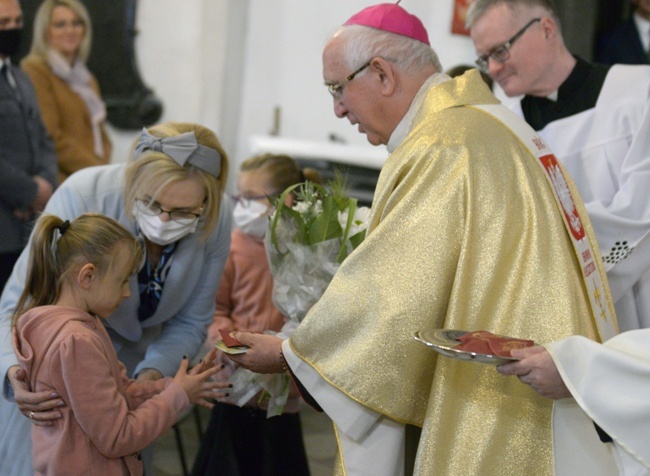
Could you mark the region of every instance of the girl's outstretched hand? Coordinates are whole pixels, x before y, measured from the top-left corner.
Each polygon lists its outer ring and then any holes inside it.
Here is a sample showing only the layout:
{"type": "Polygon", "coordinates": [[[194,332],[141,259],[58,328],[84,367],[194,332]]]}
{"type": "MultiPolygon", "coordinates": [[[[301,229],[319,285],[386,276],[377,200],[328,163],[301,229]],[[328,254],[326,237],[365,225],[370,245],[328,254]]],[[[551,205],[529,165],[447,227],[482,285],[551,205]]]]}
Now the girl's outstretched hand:
{"type": "MultiPolygon", "coordinates": [[[[216,348],[212,348],[199,362],[199,363],[190,369],[190,374],[194,375],[198,374],[215,367],[215,360],[218,352],[216,348]]],[[[222,368],[220,367],[216,370],[218,371],[222,368]]]]}
{"type": "Polygon", "coordinates": [[[174,379],[186,392],[191,403],[200,405],[210,409],[215,405],[208,400],[227,397],[230,394],[219,389],[229,389],[232,385],[227,382],[217,382],[209,379],[222,369],[223,365],[215,367],[214,362],[216,349],[206,355],[197,366],[188,371],[189,365],[189,359],[184,357],[176,374],[174,379]]]}

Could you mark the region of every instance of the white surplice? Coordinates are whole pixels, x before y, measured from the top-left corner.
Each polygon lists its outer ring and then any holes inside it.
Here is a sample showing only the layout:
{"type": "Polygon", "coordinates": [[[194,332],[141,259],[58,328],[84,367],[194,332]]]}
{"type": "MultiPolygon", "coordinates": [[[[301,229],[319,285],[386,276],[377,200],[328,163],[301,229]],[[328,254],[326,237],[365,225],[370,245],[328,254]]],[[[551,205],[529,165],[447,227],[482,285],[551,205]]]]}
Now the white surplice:
{"type": "Polygon", "coordinates": [[[601,345],[578,335],[546,346],[574,399],[559,400],[556,404],[556,410],[576,402],[584,412],[584,421],[569,425],[563,424],[561,412],[554,417],[554,432],[556,446],[565,450],[557,462],[556,474],[580,474],[592,460],[605,461],[599,471],[588,471],[581,474],[609,475],[617,474],[604,469],[608,459],[618,465],[618,474],[626,476],[650,475],[650,446],[647,441],[650,425],[650,328],[622,333],[601,345]],[[613,439],[613,443],[602,443],[596,436],[592,422],[596,423],[613,439]],[[570,450],[574,444],[581,444],[583,448],[570,450]],[[582,430],[588,435],[582,438],[576,434],[582,430]]]}
{"type": "Polygon", "coordinates": [[[405,463],[404,453],[405,445],[405,426],[380,414],[357,402],[321,378],[315,369],[296,356],[287,340],[284,340],[282,348],[285,359],[293,373],[304,386],[309,389],[310,394],[333,421],[340,450],[338,457],[343,458],[347,474],[353,475],[368,474],[379,476],[403,476],[405,463]]]}
{"type": "MultiPolygon", "coordinates": [[[[575,182],[587,208],[604,260],[621,331],[650,327],[650,66],[615,65],[609,70],[595,107],[583,112],[549,123],[539,133],[565,167],[575,182]]],[[[518,102],[513,109],[523,118],[522,106],[518,102]]]]}

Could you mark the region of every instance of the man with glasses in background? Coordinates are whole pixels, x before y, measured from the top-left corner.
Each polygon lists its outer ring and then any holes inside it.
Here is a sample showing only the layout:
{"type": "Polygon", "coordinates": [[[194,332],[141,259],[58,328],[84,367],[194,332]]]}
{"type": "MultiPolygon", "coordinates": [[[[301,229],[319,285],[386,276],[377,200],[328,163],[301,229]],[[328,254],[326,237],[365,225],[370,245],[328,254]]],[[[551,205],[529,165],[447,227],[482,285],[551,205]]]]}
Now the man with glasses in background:
{"type": "Polygon", "coordinates": [[[552,0],[477,0],[468,12],[467,23],[478,54],[477,64],[491,76],[510,97],[524,95],[514,108],[546,141],[574,180],[587,206],[605,264],[622,331],[650,327],[650,159],[650,67],[621,65],[609,66],[589,63],[571,54],[564,44],[557,12],[552,0]]]}
{"type": "MultiPolygon", "coordinates": [[[[467,14],[467,24],[478,55],[477,64],[499,84],[508,96],[523,96],[514,108],[542,136],[571,175],[586,205],[600,248],[615,304],[621,331],[650,327],[650,157],[650,66],[607,66],[589,63],[571,54],[564,43],[557,11],[552,0],[476,0],[467,14]]],[[[602,381],[601,373],[607,372],[604,360],[596,350],[606,347],[584,346],[589,353],[583,360],[597,365],[577,365],[585,380],[602,381]]],[[[582,455],[594,456],[584,448],[576,450],[570,443],[587,441],[573,433],[567,440],[556,446],[569,470],[574,472],[582,463],[571,458],[582,455]]],[[[570,339],[551,347],[555,361],[584,362],[578,358],[581,339],[570,339]]],[[[553,370],[555,365],[544,350],[524,360],[516,369],[520,377],[529,373],[531,368],[553,370]]],[[[603,391],[597,398],[593,393],[593,387],[582,382],[571,387],[573,396],[583,405],[586,393],[591,392],[591,399],[604,397],[603,391]]],[[[615,441],[630,434],[622,418],[610,436],[599,432],[602,441],[615,441]]],[[[626,333],[628,340],[641,339],[647,334],[626,333]]],[[[607,420],[607,415],[588,412],[597,421],[607,420]]],[[[594,446],[596,453],[609,452],[608,445],[594,446]]],[[[595,434],[593,424],[583,429],[595,434]]],[[[567,431],[574,432],[578,427],[571,425],[567,431]]],[[[605,409],[612,402],[603,400],[605,409]]]]}
{"type": "MultiPolygon", "coordinates": [[[[581,272],[583,255],[576,255],[542,157],[552,159],[552,152],[523,120],[498,103],[476,69],[453,79],[444,74],[421,21],[397,5],[383,4],[366,8],[349,19],[328,41],[323,52],[323,79],[333,98],[334,113],[357,127],[373,145],[386,145],[391,153],[380,172],[365,240],[342,264],[329,286],[287,342],[268,335],[236,332],[237,339],[251,348],[231,359],[258,373],[289,371],[335,422],[340,453],[336,475],[490,475],[551,474],[551,404],[514,379],[504,379],[490,366],[440,357],[413,337],[417,331],[439,329],[482,330],[544,342],[575,332],[599,341],[602,332],[581,272]]],[[[562,192],[576,198],[574,212],[587,216],[568,177],[562,192]]],[[[606,314],[612,313],[605,282],[600,289],[606,314]]],[[[590,258],[594,276],[604,276],[603,265],[590,258]]],[[[583,243],[592,242],[587,219],[583,243]]],[[[605,324],[615,328],[613,316],[605,324]]]]}

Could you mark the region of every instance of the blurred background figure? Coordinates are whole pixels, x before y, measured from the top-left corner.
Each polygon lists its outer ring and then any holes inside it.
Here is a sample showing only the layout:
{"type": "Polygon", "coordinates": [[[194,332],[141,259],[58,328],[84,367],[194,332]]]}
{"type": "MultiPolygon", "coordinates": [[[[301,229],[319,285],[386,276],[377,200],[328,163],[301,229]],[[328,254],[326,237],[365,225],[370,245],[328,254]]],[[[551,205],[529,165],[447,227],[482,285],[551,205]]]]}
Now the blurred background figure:
{"type": "Polygon", "coordinates": [[[601,34],[597,39],[595,54],[595,61],[600,63],[609,64],[619,63],[630,64],[650,64],[650,0],[630,0],[633,5],[632,13],[626,21],[613,30],[601,34]]]}
{"type": "MultiPolygon", "coordinates": [[[[285,155],[263,154],[248,159],[242,163],[237,182],[238,195],[234,196],[235,204],[233,216],[236,227],[232,234],[232,244],[216,296],[216,308],[213,321],[208,330],[207,346],[210,350],[220,338],[219,330],[263,332],[269,330],[280,332],[287,319],[272,303],[273,279],[266,256],[264,239],[268,226],[268,219],[274,209],[270,200],[281,195],[287,187],[309,180],[320,184],[321,178],[317,171],[310,169],[301,170],[293,159],[285,155]]],[[[265,402],[260,402],[259,394],[255,395],[241,408],[233,404],[216,402],[192,472],[195,476],[216,474],[248,476],[285,474],[295,476],[308,476],[309,472],[299,412],[299,395],[294,389],[290,394],[282,414],[268,418],[265,402]]],[[[218,359],[227,367],[215,377],[226,381],[234,372],[237,366],[219,350],[218,359]]],[[[288,195],[287,206],[294,197],[288,195]]]]}
{"type": "Polygon", "coordinates": [[[0,230],[0,293],[3,288],[28,238],[34,213],[42,211],[50,197],[56,184],[56,157],[53,145],[42,122],[35,92],[29,79],[21,70],[13,65],[10,57],[18,52],[23,28],[23,18],[21,8],[17,0],[0,0],[0,168],[0,230]]]}
{"type": "Polygon", "coordinates": [[[469,65],[465,64],[459,64],[445,71],[445,75],[446,74],[453,78],[462,75],[469,70],[478,69],[484,82],[485,82],[492,91],[493,88],[493,80],[490,75],[474,66],[469,65]]]}
{"type": "Polygon", "coordinates": [[[90,52],[92,30],[89,15],[83,4],[77,0],[46,0],[39,8],[35,17],[31,52],[21,63],[21,67],[30,77],[34,85],[44,122],[55,143],[59,167],[59,183],[77,170],[90,166],[106,164],[110,161],[111,143],[104,127],[106,108],[100,96],[98,83],[85,64],[90,52]]]}

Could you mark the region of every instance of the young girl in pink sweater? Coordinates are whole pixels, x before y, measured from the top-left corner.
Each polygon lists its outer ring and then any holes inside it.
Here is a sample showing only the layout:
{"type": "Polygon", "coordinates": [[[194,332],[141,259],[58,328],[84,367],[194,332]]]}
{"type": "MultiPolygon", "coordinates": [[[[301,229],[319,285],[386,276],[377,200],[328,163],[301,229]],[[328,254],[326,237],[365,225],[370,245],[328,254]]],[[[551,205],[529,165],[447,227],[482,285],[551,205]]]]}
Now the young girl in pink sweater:
{"type": "Polygon", "coordinates": [[[128,379],[123,365],[119,362],[108,334],[101,320],[107,318],[130,293],[129,278],[141,265],[142,252],[136,239],[116,221],[102,215],[85,214],[70,222],[51,215],[42,216],[37,223],[32,241],[27,281],[13,318],[15,352],[33,390],[37,392],[48,390],[59,395],[65,404],[60,410],[62,416],[50,426],[32,426],[33,466],[36,474],[97,475],[141,475],[143,470],[139,452],[172,426],[180,413],[192,403],[213,407],[206,399],[224,396],[216,390],[227,386],[208,379],[220,369],[213,367],[214,352],[188,373],[188,358],[184,358],[175,377],[143,382],[128,379]]]}

